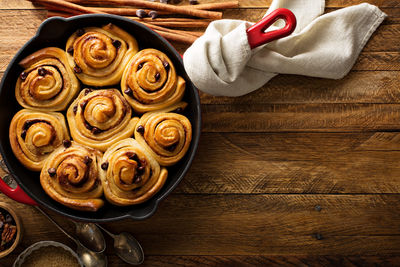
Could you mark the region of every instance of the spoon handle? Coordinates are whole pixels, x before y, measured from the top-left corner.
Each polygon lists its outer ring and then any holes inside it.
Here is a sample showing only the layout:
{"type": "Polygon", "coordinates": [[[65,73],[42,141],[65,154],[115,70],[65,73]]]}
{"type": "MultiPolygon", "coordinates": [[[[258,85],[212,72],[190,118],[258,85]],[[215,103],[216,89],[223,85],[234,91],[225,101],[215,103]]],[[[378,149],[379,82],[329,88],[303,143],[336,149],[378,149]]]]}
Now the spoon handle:
{"type": "Polygon", "coordinates": [[[96,222],[95,225],[105,232],[113,238],[115,238],[115,235],[110,232],[98,224],[96,222]]]}
{"type": "Polygon", "coordinates": [[[78,241],[69,234],[55,221],[42,209],[38,206],[35,206],[36,209],[40,211],[43,215],[55,225],[56,225],[59,230],[61,231],[68,237],[76,243],[78,244],[78,241]]]}

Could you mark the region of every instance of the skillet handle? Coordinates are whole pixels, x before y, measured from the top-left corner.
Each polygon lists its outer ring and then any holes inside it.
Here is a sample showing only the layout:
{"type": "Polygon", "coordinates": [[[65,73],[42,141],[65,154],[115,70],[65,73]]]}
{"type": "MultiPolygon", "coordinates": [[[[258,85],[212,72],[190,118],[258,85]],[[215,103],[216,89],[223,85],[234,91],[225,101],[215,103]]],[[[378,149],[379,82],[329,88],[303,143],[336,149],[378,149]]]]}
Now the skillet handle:
{"type": "MultiPolygon", "coordinates": [[[[17,183],[16,182],[16,187],[15,189],[11,188],[0,176],[0,191],[10,198],[20,203],[26,204],[29,205],[38,206],[38,204],[25,193],[17,183]]],[[[6,176],[7,176],[11,179],[13,179],[11,174],[9,172],[3,160],[0,160],[0,167],[3,171],[7,173],[6,176]]]]}
{"type": "Polygon", "coordinates": [[[295,29],[297,24],[295,15],[291,11],[287,9],[282,8],[278,8],[269,14],[261,20],[246,30],[249,44],[251,49],[253,49],[259,46],[272,41],[285,37],[291,34],[295,29]],[[286,23],[284,28],[268,32],[264,31],[279,19],[283,19],[286,23]]]}
{"type": "Polygon", "coordinates": [[[0,191],[10,198],[18,202],[29,205],[37,206],[38,204],[32,199],[23,191],[19,185],[14,189],[10,187],[0,178],[0,191]]]}

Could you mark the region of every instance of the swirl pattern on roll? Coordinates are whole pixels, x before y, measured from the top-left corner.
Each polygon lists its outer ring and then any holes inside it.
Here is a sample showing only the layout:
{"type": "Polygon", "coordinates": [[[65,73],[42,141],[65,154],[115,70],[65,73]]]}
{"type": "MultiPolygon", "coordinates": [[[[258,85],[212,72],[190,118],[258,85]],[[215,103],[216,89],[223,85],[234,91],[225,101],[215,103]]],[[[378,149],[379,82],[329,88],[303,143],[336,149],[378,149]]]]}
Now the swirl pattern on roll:
{"type": "Polygon", "coordinates": [[[131,57],[137,53],[138,49],[138,45],[135,38],[120,28],[112,24],[108,24],[100,28],[96,27],[90,27],[77,30],[67,41],[66,48],[69,65],[73,69],[77,76],[84,84],[92,86],[106,86],[118,84],[120,82],[122,74],[131,57]]]}
{"type": "Polygon", "coordinates": [[[118,141],[132,136],[134,132],[134,128],[139,118],[132,118],[132,109],[117,89],[107,89],[99,90],[83,89],[76,100],[72,103],[67,112],[67,118],[73,140],[84,145],[104,151],[111,145],[118,141]]]}
{"type": "Polygon", "coordinates": [[[32,110],[22,109],[14,115],[9,128],[9,138],[12,150],[17,159],[27,168],[34,171],[39,171],[41,170],[45,160],[55,149],[63,144],[63,141],[68,142],[70,138],[67,128],[64,116],[60,113],[54,112],[44,112],[32,110]]]}
{"type": "Polygon", "coordinates": [[[168,175],[167,169],[161,167],[148,151],[141,147],[137,141],[131,138],[120,141],[111,146],[104,154],[102,161],[100,176],[103,183],[104,193],[108,201],[114,205],[123,206],[133,205],[142,203],[146,201],[156,194],[164,185],[168,175]]]}
{"type": "Polygon", "coordinates": [[[100,164],[102,153],[96,150],[72,142],[68,148],[60,147],[53,152],[46,160],[40,175],[40,182],[45,192],[54,200],[64,205],[73,209],[87,211],[96,211],[103,206],[104,202],[101,198],[103,191],[101,180],[99,177],[100,164]]]}
{"type": "Polygon", "coordinates": [[[176,164],[186,153],[190,145],[192,137],[192,129],[190,121],[183,115],[176,113],[177,112],[182,112],[187,105],[186,103],[182,102],[165,109],[153,112],[145,113],[140,119],[136,126],[135,133],[135,139],[150,152],[153,157],[163,166],[170,166],[176,164]]]}
{"type": "Polygon", "coordinates": [[[24,69],[17,81],[15,89],[16,98],[19,104],[23,107],[48,111],[59,111],[64,110],[79,91],[80,85],[78,80],[73,72],[69,67],[65,53],[62,49],[54,47],[50,47],[39,50],[24,59],[19,63],[24,69]]]}
{"type": "Polygon", "coordinates": [[[185,89],[185,80],[176,74],[175,68],[171,61],[165,54],[158,50],[154,49],[144,49],[135,55],[128,64],[121,81],[121,89],[125,97],[136,113],[142,113],[162,109],[179,102],[183,97],[185,89]]]}

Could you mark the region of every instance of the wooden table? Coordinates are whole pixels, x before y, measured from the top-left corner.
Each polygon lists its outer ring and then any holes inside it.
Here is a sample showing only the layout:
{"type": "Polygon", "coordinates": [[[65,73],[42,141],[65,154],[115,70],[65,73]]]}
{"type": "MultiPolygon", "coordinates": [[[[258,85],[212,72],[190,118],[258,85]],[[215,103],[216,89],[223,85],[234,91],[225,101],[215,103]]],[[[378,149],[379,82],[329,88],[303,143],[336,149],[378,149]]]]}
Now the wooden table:
{"type": "MultiPolygon", "coordinates": [[[[147,220],[137,222],[129,220],[105,224],[113,232],[125,230],[133,233],[142,244],[146,254],[145,266],[206,265],[260,265],[264,264],[311,265],[329,265],[400,264],[400,101],[400,0],[327,0],[327,11],[363,2],[379,5],[389,16],[368,43],[350,74],[341,81],[284,75],[277,76],[261,90],[240,98],[213,97],[202,93],[203,131],[198,153],[189,173],[174,192],[162,203],[154,216],[147,220]]],[[[0,77],[15,53],[35,32],[40,23],[46,18],[46,11],[21,0],[0,0],[0,77]]],[[[0,261],[0,266],[10,266],[20,252],[28,246],[40,240],[55,240],[73,246],[71,242],[32,207],[16,203],[0,194],[0,200],[16,206],[25,228],[23,242],[14,253],[0,261]]],[[[225,10],[225,17],[257,21],[265,12],[271,0],[240,0],[241,8],[236,10],[225,10]]],[[[108,240],[108,254],[110,266],[123,266],[123,262],[113,254],[112,243],[108,240]]],[[[71,225],[62,217],[52,213],[57,220],[71,230],[71,225]]],[[[187,47],[177,45],[181,53],[187,47]]]]}

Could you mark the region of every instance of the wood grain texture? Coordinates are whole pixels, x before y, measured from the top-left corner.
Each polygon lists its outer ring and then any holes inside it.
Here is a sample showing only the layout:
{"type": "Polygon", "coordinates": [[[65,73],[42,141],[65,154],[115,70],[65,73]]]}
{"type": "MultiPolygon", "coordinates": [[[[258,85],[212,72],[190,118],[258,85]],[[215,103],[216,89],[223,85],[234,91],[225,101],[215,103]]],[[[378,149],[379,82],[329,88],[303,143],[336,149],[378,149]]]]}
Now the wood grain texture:
{"type": "Polygon", "coordinates": [[[353,71],[341,80],[335,80],[315,78],[293,75],[279,75],[273,79],[259,90],[244,96],[235,98],[225,97],[216,97],[200,92],[202,104],[208,104],[244,105],[255,104],[302,104],[311,103],[315,104],[334,103],[383,103],[392,104],[400,102],[400,90],[398,90],[400,82],[400,72],[394,71],[353,71]]]}
{"type": "Polygon", "coordinates": [[[261,104],[254,104],[252,105],[202,105],[203,123],[203,131],[206,132],[350,132],[373,131],[400,131],[399,119],[400,115],[400,105],[396,104],[261,104]]]}
{"type": "Polygon", "coordinates": [[[400,193],[400,133],[270,133],[266,134],[220,133],[203,133],[198,152],[189,173],[177,188],[176,192],[192,194],[249,194],[272,193],[324,194],[333,193],[400,193]]]}

